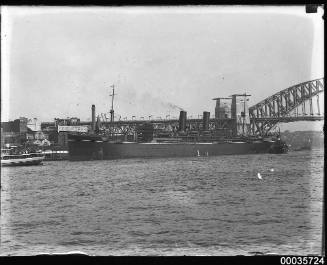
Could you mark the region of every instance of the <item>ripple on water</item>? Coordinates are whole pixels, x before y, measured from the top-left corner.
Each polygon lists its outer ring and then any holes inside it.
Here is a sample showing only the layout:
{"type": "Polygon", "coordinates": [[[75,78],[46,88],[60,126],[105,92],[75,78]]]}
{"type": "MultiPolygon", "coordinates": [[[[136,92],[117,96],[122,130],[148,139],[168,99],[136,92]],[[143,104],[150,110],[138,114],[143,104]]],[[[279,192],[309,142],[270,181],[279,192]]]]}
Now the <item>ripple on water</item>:
{"type": "Polygon", "coordinates": [[[4,253],[21,254],[37,253],[43,251],[61,252],[79,250],[91,254],[122,255],[253,255],[264,253],[321,253],[322,185],[323,155],[319,153],[294,152],[284,155],[270,155],[232,156],[168,159],[140,159],[78,162],[58,161],[45,162],[42,167],[2,169],[2,186],[6,187],[6,198],[2,203],[3,216],[1,245],[4,253]],[[258,171],[263,176],[261,182],[257,177],[258,171]]]}

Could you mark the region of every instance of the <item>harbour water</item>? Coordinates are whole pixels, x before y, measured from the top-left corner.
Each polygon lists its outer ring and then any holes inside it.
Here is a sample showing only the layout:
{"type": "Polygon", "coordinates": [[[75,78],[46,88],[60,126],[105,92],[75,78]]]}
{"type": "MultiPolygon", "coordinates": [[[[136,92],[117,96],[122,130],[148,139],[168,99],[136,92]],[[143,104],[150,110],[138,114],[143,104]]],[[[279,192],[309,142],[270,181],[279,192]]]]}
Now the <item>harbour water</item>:
{"type": "Polygon", "coordinates": [[[103,161],[71,162],[67,161],[45,161],[42,166],[1,168],[1,255],[33,255],[41,253],[57,253],[80,251],[92,255],[251,255],[255,252],[267,253],[304,255],[311,254],[321,254],[322,233],[323,181],[323,148],[310,151],[302,151],[279,155],[271,154],[164,159],[138,159],[103,161]],[[258,172],[262,178],[258,179],[258,172]]]}

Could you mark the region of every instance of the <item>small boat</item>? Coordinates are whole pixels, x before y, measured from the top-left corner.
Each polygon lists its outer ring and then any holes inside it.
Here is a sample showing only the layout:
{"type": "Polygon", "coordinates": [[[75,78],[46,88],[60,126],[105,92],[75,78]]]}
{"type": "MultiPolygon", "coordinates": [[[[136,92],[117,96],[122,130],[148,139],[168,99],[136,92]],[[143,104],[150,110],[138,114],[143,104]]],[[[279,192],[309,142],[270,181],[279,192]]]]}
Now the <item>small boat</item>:
{"type": "Polygon", "coordinates": [[[28,154],[23,154],[11,155],[7,154],[1,155],[1,166],[20,166],[35,165],[41,165],[45,157],[44,156],[44,155],[37,153],[30,153],[28,154]]]}

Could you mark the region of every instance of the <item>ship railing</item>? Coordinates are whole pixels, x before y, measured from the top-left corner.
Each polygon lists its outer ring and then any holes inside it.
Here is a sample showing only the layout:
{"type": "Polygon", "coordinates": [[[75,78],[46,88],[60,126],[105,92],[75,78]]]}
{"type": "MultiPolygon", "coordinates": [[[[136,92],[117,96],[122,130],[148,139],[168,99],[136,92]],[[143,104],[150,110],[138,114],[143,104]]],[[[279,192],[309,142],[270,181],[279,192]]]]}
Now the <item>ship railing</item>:
{"type": "Polygon", "coordinates": [[[30,155],[28,154],[17,154],[13,155],[5,155],[0,158],[3,160],[16,159],[20,159],[28,157],[30,157],[30,155]]]}

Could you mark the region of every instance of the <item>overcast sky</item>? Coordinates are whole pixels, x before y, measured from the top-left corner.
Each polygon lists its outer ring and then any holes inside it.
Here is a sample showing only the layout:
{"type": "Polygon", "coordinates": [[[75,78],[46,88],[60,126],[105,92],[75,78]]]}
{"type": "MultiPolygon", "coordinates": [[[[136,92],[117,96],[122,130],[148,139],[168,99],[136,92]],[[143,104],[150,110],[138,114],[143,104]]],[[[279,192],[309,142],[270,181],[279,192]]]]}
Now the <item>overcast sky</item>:
{"type": "MultiPolygon", "coordinates": [[[[259,8],[217,7],[139,7],[63,8],[49,7],[2,7],[2,24],[2,120],[15,119],[21,116],[32,118],[36,117],[42,121],[51,121],[55,118],[78,117],[85,121],[91,119],[91,105],[95,103],[97,113],[109,113],[111,85],[116,84],[115,113],[123,117],[142,116],[164,117],[168,114],[178,117],[180,107],[195,117],[205,111],[210,111],[213,118],[215,103],[211,98],[228,96],[232,94],[246,92],[252,95],[249,103],[252,105],[283,89],[301,82],[323,77],[323,32],[321,14],[305,14],[305,7],[263,7],[259,8]]],[[[306,123],[297,123],[290,126],[305,128],[306,123]]],[[[322,123],[308,123],[320,127],[322,123]]]]}

